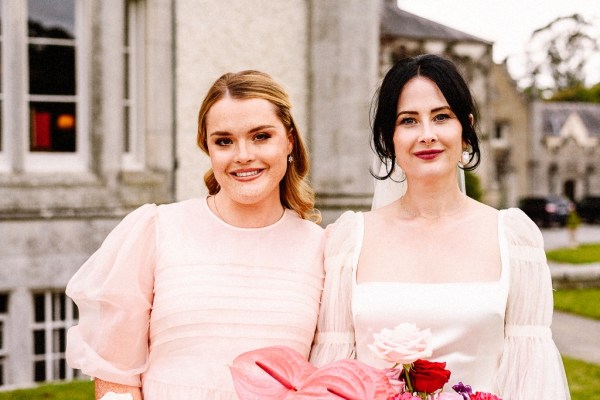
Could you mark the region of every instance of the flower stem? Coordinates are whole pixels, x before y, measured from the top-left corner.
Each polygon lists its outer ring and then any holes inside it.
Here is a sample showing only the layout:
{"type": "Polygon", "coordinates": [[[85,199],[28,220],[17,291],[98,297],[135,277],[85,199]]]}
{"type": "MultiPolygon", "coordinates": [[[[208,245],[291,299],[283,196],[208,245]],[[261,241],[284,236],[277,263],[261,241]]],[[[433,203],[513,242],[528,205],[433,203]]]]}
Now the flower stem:
{"type": "Polygon", "coordinates": [[[411,366],[412,368],[412,362],[411,364],[405,365],[403,365],[403,368],[405,372],[405,379],[406,385],[408,389],[411,394],[414,393],[413,387],[410,378],[409,373],[411,366]]]}

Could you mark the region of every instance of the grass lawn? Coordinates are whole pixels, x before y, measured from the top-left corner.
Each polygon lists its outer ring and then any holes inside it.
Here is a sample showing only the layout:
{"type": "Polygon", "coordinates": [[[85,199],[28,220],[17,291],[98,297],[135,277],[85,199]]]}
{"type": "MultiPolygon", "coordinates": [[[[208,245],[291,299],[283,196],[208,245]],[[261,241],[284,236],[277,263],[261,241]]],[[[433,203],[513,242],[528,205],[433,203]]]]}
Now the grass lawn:
{"type": "Polygon", "coordinates": [[[600,320],[600,288],[587,288],[585,289],[558,289],[554,291],[554,309],[566,312],[579,315],[598,320],[600,320]]]}
{"type": "Polygon", "coordinates": [[[25,389],[6,392],[0,392],[0,400],[86,400],[94,400],[94,385],[92,381],[87,380],[85,381],[78,381],[67,383],[61,383],[41,385],[31,389],[25,389]]]}
{"type": "Polygon", "coordinates": [[[572,359],[567,357],[563,357],[568,382],[572,400],[579,400],[600,399],[600,366],[586,363],[578,360],[572,359]]]}
{"type": "Polygon", "coordinates": [[[582,244],[577,247],[571,248],[562,248],[546,251],[547,259],[558,263],[581,264],[600,262],[600,244],[595,243],[591,244],[582,244]]]}

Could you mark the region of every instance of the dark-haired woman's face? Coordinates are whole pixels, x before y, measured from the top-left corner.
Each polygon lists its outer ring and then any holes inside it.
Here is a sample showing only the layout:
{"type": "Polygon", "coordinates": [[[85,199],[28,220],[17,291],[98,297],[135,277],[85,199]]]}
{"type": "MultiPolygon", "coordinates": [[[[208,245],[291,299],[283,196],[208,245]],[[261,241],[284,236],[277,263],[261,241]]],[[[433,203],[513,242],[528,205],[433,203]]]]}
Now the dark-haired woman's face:
{"type": "Polygon", "coordinates": [[[408,179],[437,179],[445,177],[451,177],[455,179],[457,164],[460,160],[463,148],[462,139],[462,126],[446,100],[436,84],[428,78],[416,77],[406,83],[400,95],[397,108],[396,122],[393,140],[396,157],[396,162],[404,171],[408,179]]]}

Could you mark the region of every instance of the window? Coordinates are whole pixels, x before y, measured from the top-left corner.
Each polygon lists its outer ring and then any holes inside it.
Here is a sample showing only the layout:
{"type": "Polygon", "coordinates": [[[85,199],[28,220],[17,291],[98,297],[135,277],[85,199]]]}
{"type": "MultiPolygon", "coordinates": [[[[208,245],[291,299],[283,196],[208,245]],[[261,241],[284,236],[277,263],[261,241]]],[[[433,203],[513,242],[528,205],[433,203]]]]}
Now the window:
{"type": "Polygon", "coordinates": [[[143,106],[143,78],[144,74],[143,67],[144,29],[143,18],[143,3],[139,1],[125,1],[124,6],[123,47],[124,69],[123,102],[124,140],[123,147],[124,151],[122,163],[124,170],[135,170],[142,169],[144,165],[145,151],[144,131],[143,106]]]}
{"type": "Polygon", "coordinates": [[[6,384],[6,363],[7,353],[5,331],[6,333],[6,324],[8,308],[8,295],[0,292],[0,387],[6,384]]]}
{"type": "Polygon", "coordinates": [[[48,291],[33,294],[34,307],[33,340],[34,347],[33,362],[34,382],[69,379],[80,376],[80,372],[67,367],[65,356],[67,329],[75,324],[78,318],[77,308],[64,292],[54,291],[48,291]]]}
{"type": "Polygon", "coordinates": [[[1,170],[42,171],[46,172],[83,170],[87,169],[87,125],[84,111],[84,105],[87,94],[84,36],[82,28],[85,0],[29,0],[16,2],[1,0],[1,23],[2,66],[12,66],[2,70],[2,111],[0,115],[1,127],[1,152],[0,166],[1,170]]]}

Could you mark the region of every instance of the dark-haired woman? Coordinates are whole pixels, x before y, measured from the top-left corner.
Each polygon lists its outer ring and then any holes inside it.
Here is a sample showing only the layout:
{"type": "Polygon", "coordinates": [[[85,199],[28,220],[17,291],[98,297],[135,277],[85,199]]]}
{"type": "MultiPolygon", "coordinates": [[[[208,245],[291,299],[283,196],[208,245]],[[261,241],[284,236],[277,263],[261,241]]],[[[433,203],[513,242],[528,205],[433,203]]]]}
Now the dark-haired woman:
{"type": "Polygon", "coordinates": [[[414,323],[421,329],[431,329],[434,349],[431,361],[445,361],[452,376],[444,390],[461,381],[479,391],[495,393],[505,400],[527,400],[535,398],[566,399],[570,398],[560,355],[552,339],[550,328],[553,310],[551,281],[540,231],[528,217],[518,209],[497,210],[468,197],[459,189],[456,168],[474,169],[480,161],[480,151],[476,132],[477,112],[467,84],[452,62],[434,55],[425,55],[400,61],[386,75],[379,90],[373,124],[373,146],[383,165],[390,166],[381,178],[387,178],[400,168],[406,187],[405,194],[389,204],[365,213],[346,212],[326,232],[325,259],[326,279],[316,338],[310,358],[317,366],[341,358],[355,358],[375,367],[392,367],[367,349],[375,333],[402,323],[414,323]]]}

